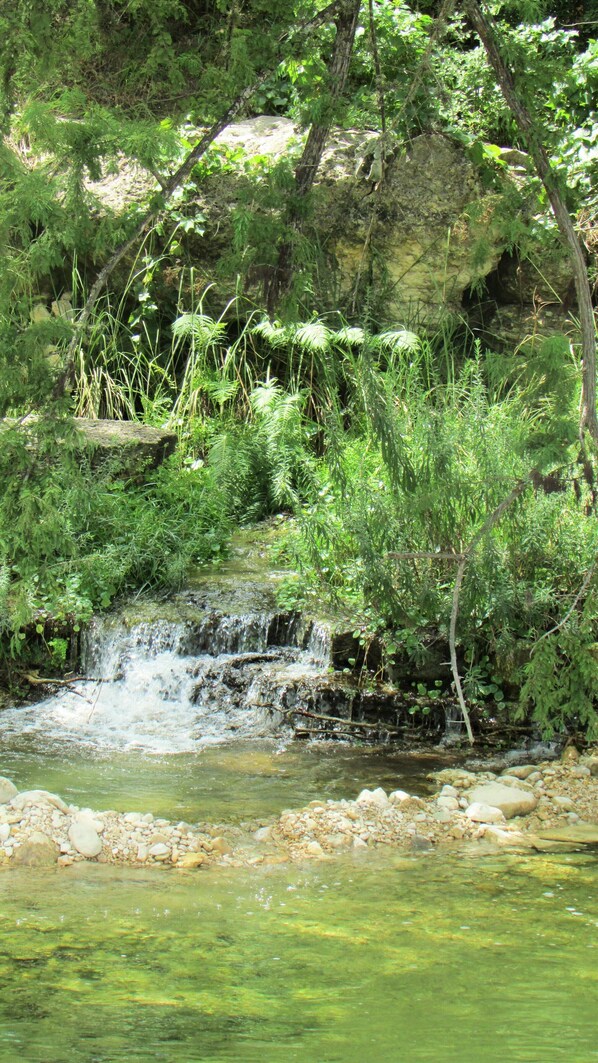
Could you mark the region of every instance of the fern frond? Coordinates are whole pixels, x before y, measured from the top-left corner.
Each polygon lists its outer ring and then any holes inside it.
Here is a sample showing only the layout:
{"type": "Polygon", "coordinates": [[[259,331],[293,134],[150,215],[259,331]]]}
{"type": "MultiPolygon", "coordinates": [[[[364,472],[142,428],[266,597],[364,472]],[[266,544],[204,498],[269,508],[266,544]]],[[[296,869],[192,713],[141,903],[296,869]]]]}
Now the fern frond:
{"type": "Polygon", "coordinates": [[[191,338],[199,345],[204,348],[223,339],[226,332],[226,325],[221,321],[216,321],[208,315],[190,312],[182,314],[172,323],[172,329],[175,339],[191,338]]]}

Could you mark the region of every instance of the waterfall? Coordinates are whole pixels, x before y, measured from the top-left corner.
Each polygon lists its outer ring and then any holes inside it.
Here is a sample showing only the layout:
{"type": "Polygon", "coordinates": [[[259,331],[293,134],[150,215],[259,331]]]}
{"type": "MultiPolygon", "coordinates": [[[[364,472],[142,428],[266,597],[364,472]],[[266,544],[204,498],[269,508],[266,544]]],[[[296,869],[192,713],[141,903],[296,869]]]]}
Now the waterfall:
{"type": "Polygon", "coordinates": [[[133,622],[117,616],[95,620],[87,631],[84,652],[86,677],[37,705],[3,712],[4,735],[36,735],[48,743],[88,745],[96,749],[139,750],[158,753],[188,752],[233,738],[257,737],[282,732],[286,707],[284,694],[291,683],[316,681],[321,672],[312,646],[304,650],[297,643],[297,617],[293,614],[266,612],[228,614],[209,609],[198,615],[187,614],[179,620],[156,617],[133,622]]]}

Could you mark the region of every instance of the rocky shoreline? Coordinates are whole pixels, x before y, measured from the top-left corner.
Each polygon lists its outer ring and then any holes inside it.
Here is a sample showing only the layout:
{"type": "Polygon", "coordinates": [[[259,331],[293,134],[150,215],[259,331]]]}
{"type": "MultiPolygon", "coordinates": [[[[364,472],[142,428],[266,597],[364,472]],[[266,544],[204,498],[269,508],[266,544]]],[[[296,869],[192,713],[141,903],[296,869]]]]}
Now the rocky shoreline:
{"type": "Polygon", "coordinates": [[[417,797],[400,790],[364,789],[355,800],[313,801],[305,808],[284,811],[276,820],[261,822],[257,829],[171,822],[148,813],[106,811],[98,812],[66,803],[61,797],[44,790],[19,791],[10,780],[0,777],[0,868],[31,867],[67,867],[82,861],[137,866],[157,866],[188,870],[227,865],[241,867],[324,858],[343,852],[366,852],[386,845],[413,853],[466,845],[548,850],[577,848],[598,844],[598,749],[582,756],[568,746],[560,762],[514,765],[498,773],[449,767],[431,775],[439,789],[430,797],[417,797]]]}

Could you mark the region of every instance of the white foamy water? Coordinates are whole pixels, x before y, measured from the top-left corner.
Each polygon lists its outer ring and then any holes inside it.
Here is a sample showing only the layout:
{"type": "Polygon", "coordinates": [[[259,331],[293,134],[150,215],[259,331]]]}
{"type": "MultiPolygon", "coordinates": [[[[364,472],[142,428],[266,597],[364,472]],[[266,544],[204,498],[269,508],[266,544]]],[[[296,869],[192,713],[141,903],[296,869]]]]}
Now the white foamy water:
{"type": "Polygon", "coordinates": [[[311,653],[289,648],[266,649],[267,618],[223,617],[214,634],[212,653],[185,653],[188,642],[206,637],[184,624],[170,624],[163,621],[140,624],[128,629],[114,622],[96,625],[92,630],[87,655],[87,670],[95,678],[82,680],[36,705],[2,712],[3,737],[9,741],[21,736],[36,736],[44,744],[73,743],[102,750],[138,750],[158,754],[191,752],[235,738],[261,737],[279,732],[284,718],[280,711],[290,684],[320,675],[311,653]]]}

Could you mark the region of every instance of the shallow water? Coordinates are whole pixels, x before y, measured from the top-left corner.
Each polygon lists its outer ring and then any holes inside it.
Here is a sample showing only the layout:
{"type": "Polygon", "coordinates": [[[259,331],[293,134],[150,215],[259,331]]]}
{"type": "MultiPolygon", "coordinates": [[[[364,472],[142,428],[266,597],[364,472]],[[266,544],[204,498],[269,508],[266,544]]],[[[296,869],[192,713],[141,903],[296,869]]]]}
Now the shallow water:
{"type": "Polygon", "coordinates": [[[272,740],[247,740],[209,747],[196,754],[149,755],[141,751],[109,752],[72,744],[46,743],[38,737],[13,735],[1,741],[0,772],[13,780],[19,789],[41,788],[53,790],[69,802],[98,809],[145,812],[175,820],[223,822],[234,823],[273,816],[288,808],[301,806],[313,799],[355,797],[364,786],[406,789],[421,794],[433,789],[425,774],[446,763],[437,756],[419,757],[364,747],[353,747],[339,743],[288,744],[272,740]]]}
{"type": "Polygon", "coordinates": [[[179,873],[83,865],[58,873],[16,871],[0,873],[0,1061],[36,1063],[169,1063],[229,1060],[316,1063],[411,1062],[478,1063],[581,1061],[597,1060],[596,1021],[598,1013],[598,896],[596,863],[588,856],[479,857],[435,855],[411,859],[367,853],[365,860],[339,860],[296,867],[179,873]]]}

